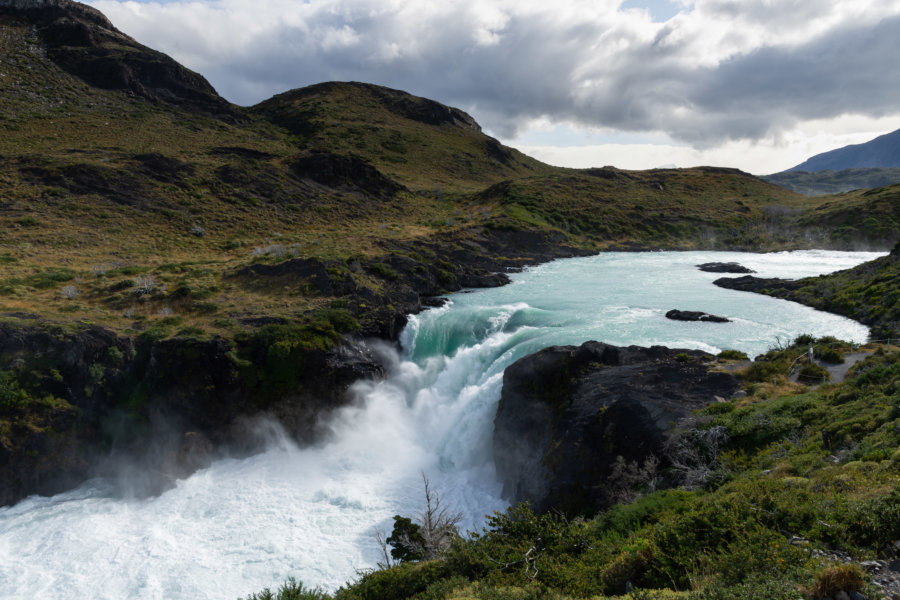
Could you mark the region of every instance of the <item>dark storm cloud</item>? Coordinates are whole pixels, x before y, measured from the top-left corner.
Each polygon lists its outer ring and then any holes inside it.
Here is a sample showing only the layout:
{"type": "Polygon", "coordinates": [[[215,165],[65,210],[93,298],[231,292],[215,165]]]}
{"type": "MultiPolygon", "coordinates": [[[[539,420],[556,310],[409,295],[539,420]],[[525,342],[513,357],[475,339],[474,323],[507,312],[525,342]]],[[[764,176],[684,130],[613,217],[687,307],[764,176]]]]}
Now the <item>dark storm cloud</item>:
{"type": "Polygon", "coordinates": [[[706,0],[664,24],[652,23],[648,13],[616,10],[620,2],[459,1],[451,4],[412,0],[400,4],[368,0],[320,0],[310,3],[262,0],[252,5],[235,0],[141,5],[94,0],[119,26],[144,42],[160,48],[205,74],[224,96],[237,103],[252,104],[280,91],[328,80],[366,81],[402,89],[471,111],[487,129],[508,139],[536,118],[636,132],[659,131],[702,148],[731,139],[759,139],[809,119],[825,119],[849,113],[876,117],[898,113],[900,2],[814,0],[778,3],[767,0],[706,0]]]}

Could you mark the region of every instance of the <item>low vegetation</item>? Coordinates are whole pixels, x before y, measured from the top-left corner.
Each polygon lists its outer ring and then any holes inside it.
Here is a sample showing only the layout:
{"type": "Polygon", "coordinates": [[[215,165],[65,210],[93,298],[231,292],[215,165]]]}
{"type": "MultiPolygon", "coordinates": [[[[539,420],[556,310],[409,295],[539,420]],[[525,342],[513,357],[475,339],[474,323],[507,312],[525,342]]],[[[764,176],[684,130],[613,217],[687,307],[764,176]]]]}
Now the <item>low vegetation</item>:
{"type": "MultiPolygon", "coordinates": [[[[699,488],[646,491],[634,500],[587,519],[570,519],[555,511],[537,515],[525,504],[491,516],[484,530],[459,537],[433,560],[408,554],[398,562],[364,574],[327,597],[339,600],[387,598],[444,599],[544,598],[703,599],[785,599],[834,597],[837,592],[868,591],[868,576],[856,562],[896,553],[892,545],[900,536],[900,352],[872,346],[870,357],[854,366],[846,383],[809,388],[786,380],[761,384],[751,367],[745,375],[747,396],[714,404],[697,416],[697,430],[721,429],[725,434],[717,456],[718,473],[699,488]]],[[[849,345],[802,336],[785,348],[774,349],[758,362],[784,367],[811,343],[849,349],[849,345]]]]}

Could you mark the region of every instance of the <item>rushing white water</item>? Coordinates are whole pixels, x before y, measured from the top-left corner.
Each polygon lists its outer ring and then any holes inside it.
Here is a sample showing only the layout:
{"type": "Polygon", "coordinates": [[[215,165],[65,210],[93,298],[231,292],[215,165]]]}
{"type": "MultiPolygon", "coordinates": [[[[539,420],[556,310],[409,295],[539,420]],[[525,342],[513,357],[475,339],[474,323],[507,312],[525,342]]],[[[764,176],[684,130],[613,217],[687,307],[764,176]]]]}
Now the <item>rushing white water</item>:
{"type": "Polygon", "coordinates": [[[762,255],[730,253],[617,253],[553,262],[515,275],[511,286],[454,295],[450,305],[414,316],[403,335],[404,356],[383,350],[391,371],[387,381],[356,384],[356,401],[327,424],[333,433],[329,442],[304,450],[277,436],[268,452],[249,458],[220,460],[155,498],[127,498],[106,482],[96,481],[52,498],[34,497],[0,511],[0,598],[236,598],[295,576],[307,584],[335,588],[380,559],[374,532],[389,531],[393,514],[414,515],[422,506],[421,474],[425,472],[446,503],[470,516],[465,527],[477,527],[485,514],[503,507],[490,453],[492,424],[504,368],[519,357],[552,344],[578,344],[591,338],[615,344],[664,345],[716,351],[730,347],[755,354],[804,332],[864,342],[868,330],[850,320],[759,295],[719,289],[710,282],[721,275],[699,272],[693,265],[710,261],[738,261],[766,277],[796,277],[830,272],[873,259],[880,254],[813,251],[762,255]],[[663,318],[670,308],[707,311],[734,319],[731,324],[681,323],[663,318]]]}

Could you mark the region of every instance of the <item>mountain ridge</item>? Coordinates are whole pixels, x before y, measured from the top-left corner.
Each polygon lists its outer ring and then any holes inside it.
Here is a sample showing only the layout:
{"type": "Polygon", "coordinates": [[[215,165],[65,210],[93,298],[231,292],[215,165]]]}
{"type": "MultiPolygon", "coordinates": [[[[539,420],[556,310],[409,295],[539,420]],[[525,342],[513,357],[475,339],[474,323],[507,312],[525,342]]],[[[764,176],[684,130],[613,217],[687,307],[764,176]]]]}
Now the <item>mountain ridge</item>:
{"type": "Polygon", "coordinates": [[[816,172],[825,170],[838,171],[849,169],[872,168],[895,168],[900,167],[900,129],[880,136],[864,143],[849,145],[829,151],[815,155],[802,163],[787,170],[787,172],[798,171],[816,172]]]}

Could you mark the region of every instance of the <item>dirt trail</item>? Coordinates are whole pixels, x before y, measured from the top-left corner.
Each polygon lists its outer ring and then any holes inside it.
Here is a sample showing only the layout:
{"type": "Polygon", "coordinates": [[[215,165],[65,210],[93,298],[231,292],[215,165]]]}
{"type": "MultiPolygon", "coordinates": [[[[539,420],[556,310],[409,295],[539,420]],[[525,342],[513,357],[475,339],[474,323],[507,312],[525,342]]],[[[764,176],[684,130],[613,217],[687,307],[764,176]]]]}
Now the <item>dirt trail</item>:
{"type": "MultiPolygon", "coordinates": [[[[843,355],[844,362],[839,364],[828,363],[814,358],[814,363],[822,367],[828,371],[831,383],[840,383],[844,381],[850,368],[875,352],[872,350],[861,351],[853,352],[843,355]]],[[[794,372],[789,379],[794,382],[798,381],[798,373],[794,372]]],[[[810,385],[810,387],[818,387],[815,385],[810,385]]]]}
{"type": "Polygon", "coordinates": [[[817,360],[816,362],[828,370],[832,382],[837,383],[843,382],[849,370],[852,366],[874,353],[874,351],[858,351],[844,355],[844,363],[838,364],[829,364],[823,363],[817,360]]]}

